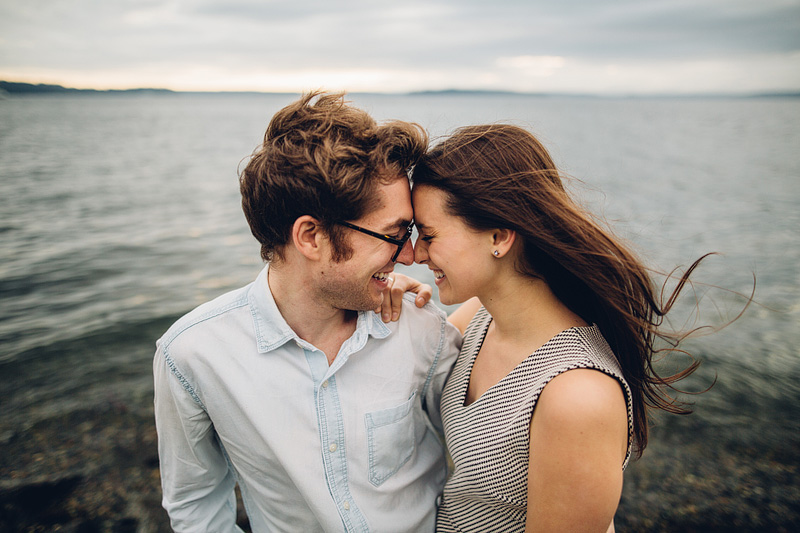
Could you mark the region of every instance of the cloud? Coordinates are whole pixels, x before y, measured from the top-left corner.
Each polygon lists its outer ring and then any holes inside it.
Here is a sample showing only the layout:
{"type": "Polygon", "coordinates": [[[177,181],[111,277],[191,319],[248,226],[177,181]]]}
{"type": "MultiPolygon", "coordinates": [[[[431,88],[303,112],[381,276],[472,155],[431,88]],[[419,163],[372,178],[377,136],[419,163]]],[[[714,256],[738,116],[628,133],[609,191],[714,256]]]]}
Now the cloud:
{"type": "Polygon", "coordinates": [[[520,75],[528,77],[548,77],[553,75],[556,71],[564,66],[566,62],[564,57],[558,56],[542,56],[522,55],[524,56],[504,57],[499,57],[496,61],[496,65],[501,69],[507,69],[512,71],[512,75],[520,75]]]}
{"type": "Polygon", "coordinates": [[[562,0],[558,2],[499,0],[491,3],[475,0],[411,0],[401,3],[382,0],[305,1],[245,0],[28,0],[21,2],[4,1],[0,6],[0,78],[21,81],[44,81],[76,86],[114,87],[151,86],[199,90],[299,90],[320,86],[379,91],[463,88],[597,92],[608,91],[643,92],[720,91],[748,86],[755,90],[800,90],[800,67],[800,0],[562,0]]]}

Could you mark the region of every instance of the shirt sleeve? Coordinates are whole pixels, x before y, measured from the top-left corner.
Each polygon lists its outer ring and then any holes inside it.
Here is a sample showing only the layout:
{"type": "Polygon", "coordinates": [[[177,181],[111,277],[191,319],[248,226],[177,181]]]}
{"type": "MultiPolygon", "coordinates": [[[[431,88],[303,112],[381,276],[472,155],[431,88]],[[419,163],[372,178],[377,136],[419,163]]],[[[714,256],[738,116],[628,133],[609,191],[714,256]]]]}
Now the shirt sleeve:
{"type": "Polygon", "coordinates": [[[446,316],[442,313],[440,326],[441,332],[437,348],[437,356],[434,361],[435,366],[426,396],[426,410],[431,422],[442,438],[444,433],[440,409],[440,405],[443,389],[458,356],[462,345],[462,335],[458,329],[446,320],[446,316]]]}
{"type": "Polygon", "coordinates": [[[163,496],[162,503],[170,518],[172,528],[175,532],[198,531],[241,532],[236,523],[235,479],[217,437],[212,423],[191,386],[159,343],[154,360],[155,412],[163,496]]]}

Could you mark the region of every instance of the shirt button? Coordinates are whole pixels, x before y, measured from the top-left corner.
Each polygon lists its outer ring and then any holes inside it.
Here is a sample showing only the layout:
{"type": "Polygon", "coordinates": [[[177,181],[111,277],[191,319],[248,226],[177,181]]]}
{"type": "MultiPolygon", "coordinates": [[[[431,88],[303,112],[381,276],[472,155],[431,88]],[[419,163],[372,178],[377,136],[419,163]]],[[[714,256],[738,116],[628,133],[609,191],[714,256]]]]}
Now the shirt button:
{"type": "Polygon", "coordinates": [[[337,445],[336,443],[332,443],[329,447],[330,452],[335,452],[337,449],[337,445]]]}
{"type": "Polygon", "coordinates": [[[350,505],[348,501],[345,501],[343,504],[343,508],[346,510],[350,510],[350,505]]]}
{"type": "Polygon", "coordinates": [[[322,386],[323,388],[327,388],[328,386],[328,380],[324,380],[326,381],[322,382],[322,386]]]}

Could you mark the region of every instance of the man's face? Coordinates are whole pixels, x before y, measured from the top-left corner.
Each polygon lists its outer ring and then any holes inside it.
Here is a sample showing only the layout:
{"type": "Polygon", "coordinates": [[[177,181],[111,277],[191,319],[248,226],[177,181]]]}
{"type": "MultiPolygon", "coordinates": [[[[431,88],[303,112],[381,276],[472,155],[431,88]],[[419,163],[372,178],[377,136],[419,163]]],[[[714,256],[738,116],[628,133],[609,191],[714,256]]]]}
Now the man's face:
{"type": "MultiPolygon", "coordinates": [[[[350,228],[343,228],[354,254],[347,260],[335,263],[329,256],[319,276],[319,292],[326,303],[337,309],[352,310],[373,310],[380,306],[383,299],[383,292],[388,286],[387,276],[392,272],[395,264],[391,259],[398,246],[350,228]]],[[[378,233],[402,238],[413,217],[413,213],[409,183],[405,175],[400,174],[397,179],[386,185],[379,184],[377,192],[378,199],[377,206],[373,211],[359,219],[347,221],[360,227],[378,233]]],[[[413,264],[413,249],[409,239],[405,244],[396,261],[408,265],[413,264]]]]}

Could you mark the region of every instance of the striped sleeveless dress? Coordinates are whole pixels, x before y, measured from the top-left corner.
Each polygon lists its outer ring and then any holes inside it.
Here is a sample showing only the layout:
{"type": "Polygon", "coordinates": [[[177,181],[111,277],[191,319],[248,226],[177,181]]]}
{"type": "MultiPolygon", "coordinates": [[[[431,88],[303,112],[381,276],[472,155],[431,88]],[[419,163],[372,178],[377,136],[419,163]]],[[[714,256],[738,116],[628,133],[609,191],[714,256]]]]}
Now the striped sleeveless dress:
{"type": "Polygon", "coordinates": [[[464,405],[472,367],[492,319],[483,306],[475,316],[466,331],[461,352],[444,390],[441,405],[447,447],[455,468],[445,487],[437,518],[436,532],[524,532],[527,509],[527,485],[530,421],[538,397],[546,384],[557,375],[571,369],[586,368],[599,370],[619,380],[625,393],[628,413],[628,452],[622,465],[624,470],[630,457],[633,432],[631,394],[614,355],[596,325],[570,328],[558,334],[528,357],[505,377],[468,406],[464,405]]]}

